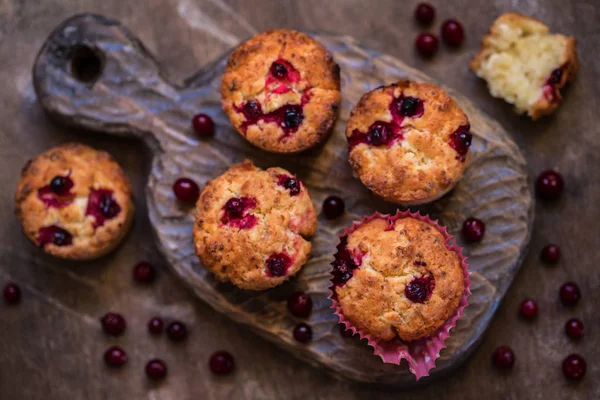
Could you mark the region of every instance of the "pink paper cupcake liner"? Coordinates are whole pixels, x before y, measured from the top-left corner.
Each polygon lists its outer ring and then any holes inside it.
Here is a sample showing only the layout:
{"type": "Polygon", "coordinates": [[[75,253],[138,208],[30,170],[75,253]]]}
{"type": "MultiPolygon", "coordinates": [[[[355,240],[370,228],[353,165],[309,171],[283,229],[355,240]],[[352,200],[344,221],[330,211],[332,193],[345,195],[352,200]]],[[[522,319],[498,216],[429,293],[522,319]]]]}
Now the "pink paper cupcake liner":
{"type": "Polygon", "coordinates": [[[471,281],[469,277],[467,259],[462,253],[462,248],[456,245],[453,236],[448,233],[445,227],[439,225],[437,220],[431,220],[429,216],[407,211],[399,211],[393,216],[377,213],[364,218],[359,222],[354,222],[350,228],[346,228],[339,240],[350,234],[361,225],[377,218],[389,218],[393,221],[403,218],[410,217],[432,224],[443,234],[446,240],[446,247],[459,255],[464,274],[465,286],[463,295],[460,301],[456,312],[446,323],[430,336],[409,342],[403,342],[398,339],[387,341],[378,340],[354,327],[344,316],[335,295],[333,281],[330,287],[331,293],[329,297],[333,303],[331,307],[347,329],[367,340],[369,346],[373,347],[375,355],[379,356],[383,362],[399,365],[402,359],[408,360],[409,369],[415,376],[417,381],[424,376],[428,376],[431,369],[435,367],[435,361],[439,358],[441,350],[446,347],[445,342],[450,335],[449,331],[456,326],[456,322],[463,314],[464,309],[468,304],[468,298],[471,293],[470,289],[471,281]]]}

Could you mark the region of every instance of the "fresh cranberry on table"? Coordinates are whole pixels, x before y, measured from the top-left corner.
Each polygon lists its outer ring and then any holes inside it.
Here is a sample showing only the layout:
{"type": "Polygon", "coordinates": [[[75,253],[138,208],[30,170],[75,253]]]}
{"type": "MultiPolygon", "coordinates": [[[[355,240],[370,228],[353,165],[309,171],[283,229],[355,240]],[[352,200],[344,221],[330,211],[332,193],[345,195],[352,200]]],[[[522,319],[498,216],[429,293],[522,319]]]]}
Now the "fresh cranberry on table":
{"type": "Polygon", "coordinates": [[[557,172],[553,170],[546,170],[541,173],[536,180],[535,184],[536,188],[536,192],[539,197],[546,200],[554,200],[561,196],[564,186],[563,177],[557,172]]]}
{"type": "Polygon", "coordinates": [[[121,347],[117,346],[112,346],[105,351],[104,356],[104,360],[107,365],[113,368],[117,368],[123,366],[127,361],[127,356],[125,351],[121,347]]]}
{"type": "Polygon", "coordinates": [[[536,317],[538,311],[538,307],[537,303],[533,300],[529,299],[525,299],[520,305],[520,313],[522,317],[530,319],[536,317]]]}
{"type": "Polygon", "coordinates": [[[569,379],[573,380],[577,380],[581,379],[585,376],[587,367],[586,363],[582,356],[578,354],[570,354],[563,362],[562,367],[564,375],[569,379]]]}
{"type": "Polygon", "coordinates": [[[166,377],[167,373],[167,367],[164,361],[160,359],[152,359],[146,364],[145,371],[147,376],[154,381],[158,381],[162,380],[166,377]]]}
{"type": "Polygon", "coordinates": [[[212,373],[216,375],[225,375],[231,373],[235,367],[235,363],[233,357],[229,352],[225,351],[219,351],[212,354],[209,360],[209,367],[212,373]]]}
{"type": "Polygon", "coordinates": [[[577,284],[573,282],[567,282],[560,287],[559,294],[561,302],[565,305],[570,306],[577,304],[581,296],[580,290],[577,284]]]}
{"type": "Polygon", "coordinates": [[[424,25],[430,24],[434,19],[436,14],[435,9],[431,4],[427,3],[419,3],[415,10],[415,19],[420,23],[424,25]]]}
{"type": "Polygon", "coordinates": [[[110,335],[117,336],[121,335],[126,329],[126,324],[125,320],[121,314],[110,312],[101,318],[101,322],[104,332],[110,335]]]}
{"type": "Polygon", "coordinates": [[[415,46],[420,54],[426,57],[431,57],[437,52],[439,45],[439,40],[435,35],[427,33],[422,33],[417,36],[415,42],[415,46]]]}
{"type": "Polygon", "coordinates": [[[212,136],[214,133],[214,123],[211,117],[205,114],[200,113],[195,115],[192,120],[192,125],[196,133],[200,136],[206,137],[207,136],[212,136]]]}
{"type": "Polygon", "coordinates": [[[156,276],[154,267],[150,263],[146,262],[140,262],[135,265],[133,272],[133,277],[136,282],[141,283],[150,283],[154,281],[156,276]]]}
{"type": "Polygon", "coordinates": [[[565,333],[572,339],[580,339],[584,334],[584,326],[581,320],[575,318],[571,318],[573,319],[568,320],[565,325],[565,333]]]}
{"type": "Polygon", "coordinates": [[[288,298],[287,305],[289,312],[293,315],[297,317],[302,318],[308,317],[312,309],[313,304],[311,297],[307,294],[303,292],[295,292],[288,298]]]}
{"type": "Polygon", "coordinates": [[[351,329],[346,329],[345,325],[343,324],[339,324],[340,333],[343,337],[348,338],[349,338],[355,335],[354,334],[351,329]]]}
{"type": "Polygon", "coordinates": [[[461,45],[464,40],[465,36],[464,29],[461,23],[454,19],[447,19],[443,24],[441,30],[441,35],[445,42],[449,45],[455,47],[461,45]]]}
{"type": "Polygon", "coordinates": [[[187,328],[185,324],[179,321],[173,321],[167,328],[167,334],[170,340],[178,342],[184,340],[187,336],[187,328]]]}
{"type": "Polygon", "coordinates": [[[500,346],[493,352],[492,360],[495,366],[502,369],[506,369],[511,368],[514,364],[515,360],[515,356],[511,348],[507,346],[500,346]]]}
{"type": "Polygon", "coordinates": [[[327,219],[334,219],[340,216],[344,213],[345,208],[344,201],[340,197],[336,196],[329,196],[324,200],[322,209],[324,214],[327,219]]]}
{"type": "Polygon", "coordinates": [[[198,185],[192,180],[188,178],[180,178],[175,181],[172,188],[175,195],[178,200],[184,203],[193,204],[198,200],[200,194],[200,190],[198,185]]]}
{"type": "Polygon", "coordinates": [[[21,292],[20,288],[17,284],[13,283],[8,283],[4,288],[3,292],[3,296],[6,304],[15,304],[19,302],[21,298],[21,292]]]}
{"type": "Polygon", "coordinates": [[[162,319],[158,317],[153,317],[148,323],[148,329],[150,333],[154,335],[158,335],[162,333],[164,328],[164,323],[162,319]]]}
{"type": "Polygon", "coordinates": [[[464,237],[470,242],[478,242],[482,240],[484,236],[485,232],[485,223],[477,218],[471,217],[464,221],[463,226],[462,232],[464,237]]]}
{"type": "Polygon", "coordinates": [[[300,323],[294,328],[293,335],[295,339],[299,342],[304,343],[311,341],[312,337],[312,330],[310,326],[304,323],[300,323]]]}
{"type": "Polygon", "coordinates": [[[554,264],[558,262],[561,254],[559,246],[554,244],[548,244],[543,248],[541,252],[540,257],[543,261],[550,264],[554,264]]]}

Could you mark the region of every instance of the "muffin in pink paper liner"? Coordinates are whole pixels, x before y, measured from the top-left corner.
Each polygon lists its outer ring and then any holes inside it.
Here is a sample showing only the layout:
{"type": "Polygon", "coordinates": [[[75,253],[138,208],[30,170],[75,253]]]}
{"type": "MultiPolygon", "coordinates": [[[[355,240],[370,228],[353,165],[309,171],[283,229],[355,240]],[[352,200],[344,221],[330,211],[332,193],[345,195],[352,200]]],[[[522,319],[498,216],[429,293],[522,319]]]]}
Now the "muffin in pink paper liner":
{"type": "Polygon", "coordinates": [[[470,281],[466,259],[448,232],[429,217],[407,211],[392,216],[376,213],[347,229],[340,238],[335,257],[331,290],[332,307],[346,328],[364,338],[384,362],[398,364],[406,358],[410,369],[417,379],[428,375],[445,344],[445,340],[468,304],[470,281]]]}

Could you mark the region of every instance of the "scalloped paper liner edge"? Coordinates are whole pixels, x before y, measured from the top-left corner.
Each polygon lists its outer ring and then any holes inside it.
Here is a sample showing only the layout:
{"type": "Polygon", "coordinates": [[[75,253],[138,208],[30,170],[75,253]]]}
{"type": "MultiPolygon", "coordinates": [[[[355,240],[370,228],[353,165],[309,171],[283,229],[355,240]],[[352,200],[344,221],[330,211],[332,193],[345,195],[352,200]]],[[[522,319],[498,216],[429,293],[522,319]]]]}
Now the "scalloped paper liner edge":
{"type": "Polygon", "coordinates": [[[345,328],[360,336],[360,339],[367,339],[368,345],[375,349],[373,353],[381,358],[383,362],[399,365],[403,358],[408,361],[409,369],[415,376],[417,381],[422,377],[429,375],[429,371],[435,367],[435,362],[440,356],[441,350],[446,347],[445,342],[450,335],[450,330],[455,327],[458,319],[463,316],[464,308],[468,306],[468,298],[470,294],[471,281],[469,275],[467,259],[463,254],[463,249],[456,244],[453,236],[448,233],[446,228],[438,224],[438,220],[431,220],[428,215],[422,215],[418,212],[399,211],[394,215],[384,215],[377,212],[370,216],[364,218],[359,222],[354,222],[350,228],[346,228],[339,238],[347,236],[363,224],[377,218],[391,218],[395,220],[410,217],[432,224],[441,232],[446,240],[445,244],[448,249],[457,253],[461,261],[465,282],[464,292],[455,314],[441,327],[432,335],[412,342],[404,343],[397,339],[392,341],[378,341],[355,327],[344,316],[335,296],[333,282],[329,288],[331,293],[329,297],[333,303],[331,307],[340,320],[339,324],[344,324],[345,328]]]}

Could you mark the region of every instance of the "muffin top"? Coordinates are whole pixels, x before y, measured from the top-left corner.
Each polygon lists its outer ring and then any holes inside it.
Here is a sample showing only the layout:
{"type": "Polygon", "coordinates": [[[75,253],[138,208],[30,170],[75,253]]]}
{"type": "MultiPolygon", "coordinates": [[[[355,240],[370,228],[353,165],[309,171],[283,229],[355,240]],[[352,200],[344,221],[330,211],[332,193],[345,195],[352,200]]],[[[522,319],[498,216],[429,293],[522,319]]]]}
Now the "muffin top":
{"type": "Polygon", "coordinates": [[[472,137],[468,118],[458,105],[440,88],[432,84],[402,81],[379,88],[365,94],[352,111],[346,130],[349,147],[350,163],[360,179],[371,191],[389,201],[408,205],[425,203],[437,199],[453,187],[462,174],[472,137]]]}
{"type": "Polygon", "coordinates": [[[202,264],[220,280],[225,282],[230,281],[241,289],[262,290],[279,285],[297,273],[306,262],[311,250],[311,243],[304,238],[315,234],[317,221],[315,209],[306,187],[291,173],[281,168],[271,168],[264,170],[255,167],[249,159],[233,166],[221,176],[207,183],[196,206],[196,221],[194,227],[195,250],[202,264]]]}
{"type": "Polygon", "coordinates": [[[253,144],[268,151],[283,153],[298,152],[311,148],[327,136],[336,121],[341,97],[340,92],[340,74],[339,67],[324,47],[307,35],[293,30],[278,29],[260,33],[237,47],[229,58],[221,85],[222,105],[237,131],[253,144]]]}
{"type": "Polygon", "coordinates": [[[108,153],[96,150],[82,144],[70,143],[55,147],[39,155],[27,163],[23,169],[15,196],[15,213],[22,225],[27,237],[46,252],[57,257],[82,260],[95,258],[112,250],[126,234],[134,215],[134,206],[131,198],[132,189],[121,168],[108,153]]]}
{"type": "Polygon", "coordinates": [[[434,224],[412,218],[383,217],[373,219],[360,225],[342,239],[335,256],[333,276],[333,290],[343,314],[357,329],[379,340],[390,340],[397,337],[405,341],[411,341],[431,335],[445,323],[456,311],[464,291],[465,279],[460,257],[456,252],[447,247],[445,237],[434,224]]]}

